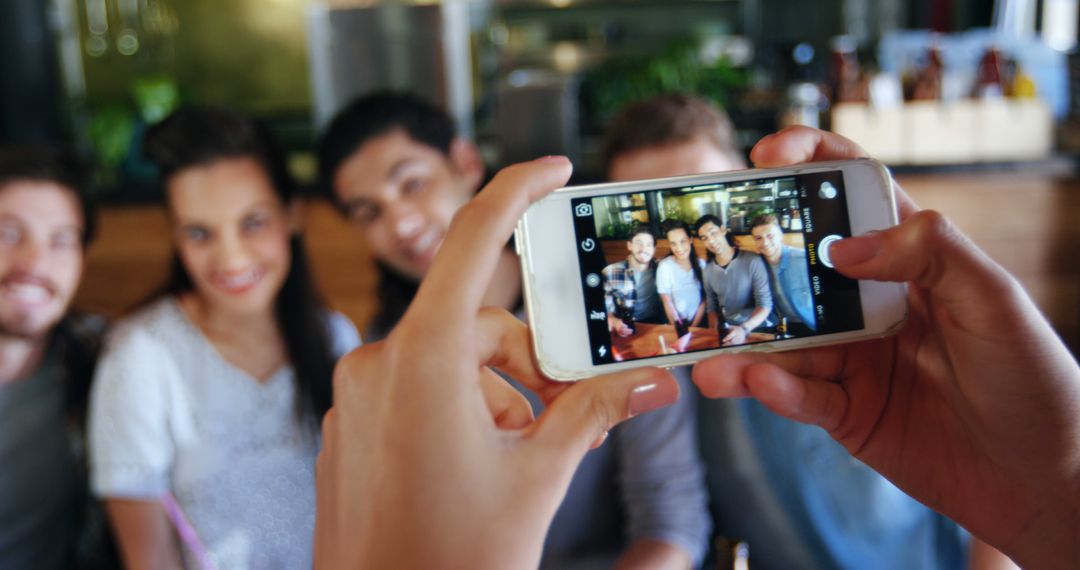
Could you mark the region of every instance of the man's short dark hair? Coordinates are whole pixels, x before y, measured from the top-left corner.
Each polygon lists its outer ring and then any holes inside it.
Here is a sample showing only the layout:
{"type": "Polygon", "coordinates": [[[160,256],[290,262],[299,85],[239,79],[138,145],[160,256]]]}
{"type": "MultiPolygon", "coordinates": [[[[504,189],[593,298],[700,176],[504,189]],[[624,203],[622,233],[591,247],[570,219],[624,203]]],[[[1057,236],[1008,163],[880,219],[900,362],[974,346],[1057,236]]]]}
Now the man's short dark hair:
{"type": "Polygon", "coordinates": [[[71,191],[78,200],[83,219],[83,229],[81,240],[84,247],[92,241],[96,232],[96,208],[91,195],[89,166],[68,149],[48,146],[2,146],[0,150],[0,187],[12,182],[23,180],[54,183],[71,191]]]}
{"type": "Polygon", "coordinates": [[[720,152],[734,156],[741,156],[735,137],[735,132],[731,122],[724,110],[711,102],[697,96],[677,93],[663,95],[629,105],[617,114],[608,128],[602,152],[603,165],[606,171],[610,170],[611,164],[619,155],[636,150],[686,142],[698,136],[706,136],[720,152]]]}
{"type": "MultiPolygon", "coordinates": [[[[700,238],[699,232],[704,224],[708,223],[712,223],[719,228],[725,228],[725,223],[718,216],[711,214],[705,214],[696,221],[693,226],[695,235],[700,238]]],[[[727,243],[732,247],[736,247],[736,242],[731,231],[727,231],[725,235],[727,243]]],[[[708,253],[711,257],[711,252],[708,253]]]]}
{"type": "Polygon", "coordinates": [[[637,223],[631,230],[626,241],[631,241],[638,235],[644,234],[650,236],[653,240],[654,246],[657,240],[655,235],[647,224],[637,223]]]}
{"type": "Polygon", "coordinates": [[[448,157],[455,134],[454,123],[445,111],[416,95],[402,92],[381,91],[355,99],[340,111],[332,120],[321,136],[317,148],[320,178],[320,185],[332,203],[339,204],[333,189],[333,180],[336,172],[346,160],[368,141],[398,129],[403,130],[412,140],[433,148],[448,157]]]}
{"type": "Polygon", "coordinates": [[[752,229],[760,226],[772,224],[779,227],[779,223],[777,217],[772,214],[764,214],[754,217],[749,225],[752,231],[752,229]]]}

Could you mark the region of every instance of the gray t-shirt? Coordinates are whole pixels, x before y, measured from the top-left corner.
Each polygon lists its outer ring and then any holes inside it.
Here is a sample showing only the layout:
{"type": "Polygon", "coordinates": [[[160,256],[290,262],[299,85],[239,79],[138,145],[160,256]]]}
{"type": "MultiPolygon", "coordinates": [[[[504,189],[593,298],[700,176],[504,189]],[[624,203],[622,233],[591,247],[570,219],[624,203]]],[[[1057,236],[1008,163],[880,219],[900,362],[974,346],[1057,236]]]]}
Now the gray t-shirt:
{"type": "Polygon", "coordinates": [[[663,312],[656,286],[656,272],[653,267],[643,271],[634,272],[633,277],[635,290],[634,321],[650,321],[662,317],[663,312]]]}
{"type": "Polygon", "coordinates": [[[70,443],[65,407],[62,368],[56,360],[54,350],[47,355],[42,366],[30,377],[0,385],[0,567],[4,570],[70,568],[78,537],[80,518],[86,496],[85,481],[70,443]]]}
{"type": "Polygon", "coordinates": [[[772,309],[773,300],[770,290],[768,269],[764,261],[759,255],[739,250],[725,268],[713,261],[708,263],[703,272],[707,302],[707,311],[712,314],[721,311],[726,321],[734,325],[740,324],[749,319],[756,307],[762,307],[768,310],[772,309]]]}

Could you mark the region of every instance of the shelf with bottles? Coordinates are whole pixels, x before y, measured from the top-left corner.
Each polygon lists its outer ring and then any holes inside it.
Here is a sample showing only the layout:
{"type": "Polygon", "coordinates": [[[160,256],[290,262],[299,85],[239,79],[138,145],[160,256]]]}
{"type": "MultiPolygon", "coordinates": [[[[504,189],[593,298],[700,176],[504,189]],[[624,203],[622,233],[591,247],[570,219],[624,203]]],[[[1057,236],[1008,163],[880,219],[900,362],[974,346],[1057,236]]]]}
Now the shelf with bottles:
{"type": "Polygon", "coordinates": [[[748,202],[744,204],[734,204],[730,206],[726,216],[728,228],[735,234],[740,235],[749,234],[752,229],[751,225],[757,217],[770,214],[776,217],[778,225],[783,233],[801,233],[803,229],[800,207],[796,198],[790,197],[785,197],[767,201],[767,206],[765,202],[748,202]]]}
{"type": "Polygon", "coordinates": [[[598,236],[602,239],[621,239],[627,237],[634,227],[639,224],[649,224],[651,220],[657,218],[653,196],[641,193],[618,196],[610,196],[594,201],[594,219],[596,220],[598,236]]]}

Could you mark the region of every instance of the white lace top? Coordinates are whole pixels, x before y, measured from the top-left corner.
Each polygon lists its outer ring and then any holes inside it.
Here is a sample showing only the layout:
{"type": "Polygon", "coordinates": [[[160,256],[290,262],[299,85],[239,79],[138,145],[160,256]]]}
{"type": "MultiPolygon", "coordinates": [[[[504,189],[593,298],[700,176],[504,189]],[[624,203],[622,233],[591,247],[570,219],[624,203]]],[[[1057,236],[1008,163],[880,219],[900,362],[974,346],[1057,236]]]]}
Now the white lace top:
{"type": "MultiPolygon", "coordinates": [[[[182,311],[176,299],[169,296],[115,325],[96,373],[90,403],[89,439],[92,489],[100,497],[158,501],[170,490],[218,569],[310,569],[315,515],[314,465],[318,447],[317,425],[303,426],[296,420],[294,370],[286,365],[263,383],[227,362],[182,311]]],[[[360,339],[355,327],[342,314],[330,313],[328,323],[334,354],[340,356],[359,345],[360,339]]],[[[184,551],[188,568],[198,567],[192,553],[184,551]]]]}

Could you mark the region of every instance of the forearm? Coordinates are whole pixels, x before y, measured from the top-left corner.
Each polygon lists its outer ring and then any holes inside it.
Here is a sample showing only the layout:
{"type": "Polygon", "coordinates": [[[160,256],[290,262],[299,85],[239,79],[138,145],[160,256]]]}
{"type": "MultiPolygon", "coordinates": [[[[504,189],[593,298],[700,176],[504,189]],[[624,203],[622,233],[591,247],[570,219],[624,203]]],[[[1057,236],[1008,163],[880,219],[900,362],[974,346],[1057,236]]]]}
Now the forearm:
{"type": "Polygon", "coordinates": [[[691,556],[678,546],[665,542],[653,539],[638,539],[622,554],[615,567],[620,570],[637,569],[686,569],[691,568],[691,556]]]}
{"type": "Polygon", "coordinates": [[[674,324],[679,320],[680,320],[671,295],[667,294],[660,294],[665,313],[670,324],[674,324]]]}
{"type": "MultiPolygon", "coordinates": [[[[1052,493],[1056,498],[1047,497],[1043,502],[1043,507],[1026,523],[1024,533],[1007,543],[995,545],[1022,568],[1065,569],[1080,568],[1080,497],[1077,493],[1058,489],[1059,493],[1052,493]]],[[[1076,490],[1076,484],[1071,487],[1076,490]]]]}
{"type": "Polygon", "coordinates": [[[1019,570],[1018,566],[1004,554],[986,543],[973,536],[970,543],[969,570],[1019,570]]]}
{"type": "Polygon", "coordinates": [[[691,326],[697,326],[701,323],[704,316],[705,311],[705,307],[704,303],[699,303],[691,324],[691,326]]]}
{"type": "Polygon", "coordinates": [[[749,318],[742,325],[748,333],[762,324],[767,318],[771,309],[770,308],[758,306],[754,310],[749,318]]]}
{"type": "Polygon", "coordinates": [[[608,325],[609,331],[614,332],[618,331],[620,326],[622,323],[621,319],[620,319],[613,314],[609,314],[608,319],[608,325]]]}
{"type": "Polygon", "coordinates": [[[107,499],[105,506],[125,567],[131,570],[178,570],[183,568],[178,547],[163,508],[155,502],[149,501],[118,499],[107,499]]]}

